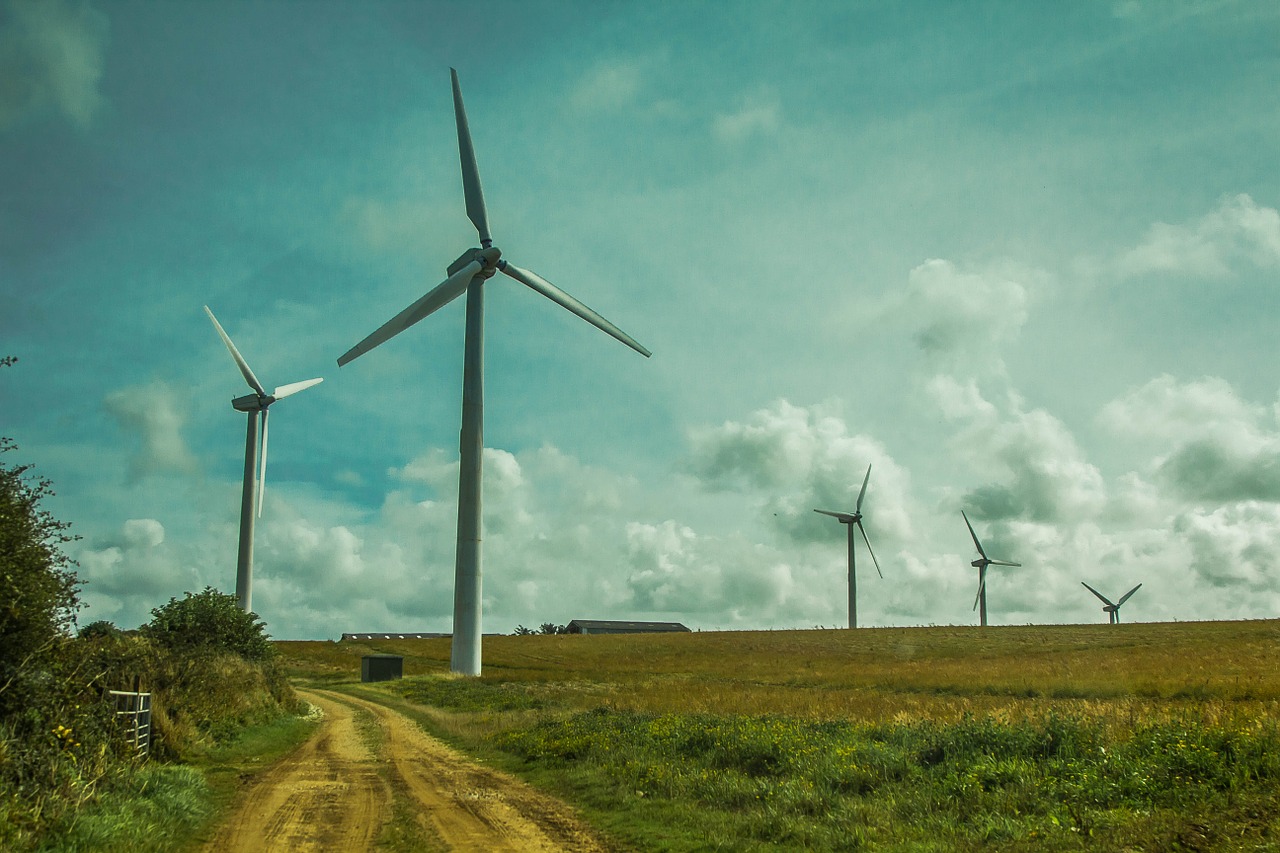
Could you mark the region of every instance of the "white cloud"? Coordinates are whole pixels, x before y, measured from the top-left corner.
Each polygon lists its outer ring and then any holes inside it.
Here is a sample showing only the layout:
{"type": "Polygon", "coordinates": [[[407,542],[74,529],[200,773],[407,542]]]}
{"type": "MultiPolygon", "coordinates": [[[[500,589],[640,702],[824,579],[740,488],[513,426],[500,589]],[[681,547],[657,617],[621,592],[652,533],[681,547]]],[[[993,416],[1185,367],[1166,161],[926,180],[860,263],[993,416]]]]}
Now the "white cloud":
{"type": "Polygon", "coordinates": [[[104,399],[104,406],[122,427],[136,437],[140,447],[130,460],[129,471],[130,478],[136,481],[151,475],[164,473],[191,474],[197,472],[197,460],[189,449],[182,434],[186,419],[182,408],[178,404],[182,392],[164,382],[157,380],[145,385],[121,389],[110,393],[104,399]]]}
{"type": "Polygon", "coordinates": [[[948,260],[932,259],[914,268],[909,276],[901,310],[914,329],[914,340],[922,350],[946,369],[972,375],[992,366],[1001,366],[1000,348],[1017,337],[1028,316],[1028,290],[1026,285],[1006,272],[964,272],[948,260]]]}
{"type": "Polygon", "coordinates": [[[1068,428],[1058,419],[1043,409],[1025,410],[1018,395],[1010,394],[1006,414],[983,397],[974,382],[961,383],[949,377],[936,377],[925,386],[947,418],[967,420],[967,425],[950,440],[950,445],[979,476],[999,479],[969,491],[963,498],[964,507],[978,518],[1072,522],[1092,518],[1105,504],[1105,484],[1100,471],[1087,460],[1068,428]]]}
{"type": "Polygon", "coordinates": [[[125,521],[122,530],[122,537],[126,547],[135,548],[155,548],[164,542],[165,534],[164,527],[157,519],[146,519],[129,519],[125,521]]]}
{"type": "Polygon", "coordinates": [[[768,135],[775,132],[779,125],[779,105],[775,97],[770,95],[753,97],[745,99],[740,108],[734,112],[717,114],[712,121],[712,130],[715,137],[722,142],[733,143],[740,142],[754,135],[768,135]]]}
{"type": "Polygon", "coordinates": [[[799,407],[782,400],[755,412],[742,422],[728,421],[719,427],[698,429],[691,434],[693,453],[690,470],[709,490],[748,489],[754,494],[762,516],[771,527],[796,542],[827,541],[832,537],[828,518],[815,513],[814,509],[852,510],[869,464],[873,467],[864,508],[875,535],[902,540],[912,535],[907,506],[908,477],[876,439],[863,435],[851,435],[842,417],[830,406],[799,407]]]}
{"type": "Polygon", "coordinates": [[[94,593],[89,602],[102,602],[105,594],[116,600],[100,614],[95,614],[93,618],[104,618],[119,610],[122,602],[133,604],[144,601],[153,606],[160,603],[154,599],[157,594],[170,593],[177,568],[171,551],[163,546],[165,539],[165,529],[157,519],[127,519],[115,535],[107,538],[102,547],[81,549],[75,556],[80,565],[80,575],[88,584],[87,590],[94,593]]]}
{"type": "Polygon", "coordinates": [[[1209,512],[1194,510],[1178,517],[1175,527],[1176,532],[1187,540],[1191,550],[1191,569],[1212,586],[1234,588],[1242,594],[1253,592],[1280,593],[1280,505],[1247,501],[1227,506],[1219,507],[1209,512]]]}
{"type": "Polygon", "coordinates": [[[1182,496],[1221,503],[1239,500],[1280,500],[1280,431],[1275,424],[1277,409],[1245,402],[1227,382],[1214,376],[1184,383],[1164,374],[1103,407],[1098,421],[1116,433],[1142,439],[1153,454],[1147,463],[1164,483],[1174,486],[1182,496]]]}
{"type": "Polygon", "coordinates": [[[1123,274],[1167,273],[1207,277],[1223,277],[1244,263],[1267,269],[1280,265],[1280,212],[1273,208],[1260,206],[1246,193],[1221,199],[1219,206],[1194,223],[1177,225],[1160,222],[1152,225],[1144,241],[1121,256],[1118,266],[1123,274]]]}
{"type": "Polygon", "coordinates": [[[55,112],[79,127],[88,127],[105,103],[99,89],[108,34],[108,18],[87,3],[70,0],[7,0],[9,27],[0,34],[0,130],[13,126],[29,117],[55,112]]]}
{"type": "Polygon", "coordinates": [[[617,62],[597,65],[585,74],[578,82],[570,95],[571,103],[580,110],[593,112],[616,111],[634,103],[642,88],[643,77],[641,64],[631,61],[617,62]]]}

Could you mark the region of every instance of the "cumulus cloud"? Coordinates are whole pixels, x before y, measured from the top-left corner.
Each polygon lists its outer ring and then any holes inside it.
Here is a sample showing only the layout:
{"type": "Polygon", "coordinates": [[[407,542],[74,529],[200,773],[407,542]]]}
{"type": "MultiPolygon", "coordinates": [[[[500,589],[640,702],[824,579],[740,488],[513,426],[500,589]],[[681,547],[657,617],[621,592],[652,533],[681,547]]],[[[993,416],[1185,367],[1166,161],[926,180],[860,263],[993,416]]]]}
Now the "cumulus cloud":
{"type": "Polygon", "coordinates": [[[1122,255],[1118,262],[1121,272],[1128,275],[1163,273],[1208,277],[1222,277],[1244,264],[1270,269],[1280,264],[1280,212],[1273,208],[1260,206],[1247,193],[1223,198],[1216,209],[1190,224],[1176,225],[1160,222],[1152,225],[1142,243],[1122,255]]]}
{"type": "Polygon", "coordinates": [[[4,4],[8,25],[0,34],[0,129],[11,127],[30,117],[57,113],[78,127],[88,127],[105,102],[99,90],[109,23],[105,16],[86,3],[69,0],[9,0],[4,4]]]}
{"type": "Polygon", "coordinates": [[[1192,556],[1190,567],[1201,578],[1213,586],[1234,588],[1243,594],[1249,592],[1280,592],[1280,505],[1247,501],[1217,508],[1209,512],[1194,510],[1178,517],[1174,530],[1188,542],[1192,556]]]}
{"type": "Polygon", "coordinates": [[[1096,515],[1105,503],[1106,491],[1102,473],[1087,460],[1071,433],[1061,421],[1043,409],[1026,410],[1018,396],[1010,394],[1006,412],[983,397],[976,383],[942,375],[928,382],[927,391],[947,418],[968,422],[950,441],[951,448],[982,476],[996,476],[1000,478],[967,492],[961,503],[973,517],[994,520],[1017,518],[1038,521],[1079,521],[1096,515]]]}
{"type": "Polygon", "coordinates": [[[181,392],[158,379],[147,385],[121,389],[110,393],[104,399],[104,406],[122,428],[136,437],[139,445],[129,464],[129,479],[136,481],[154,474],[172,473],[189,474],[197,471],[197,462],[182,436],[185,416],[177,404],[181,392]]]}
{"type": "Polygon", "coordinates": [[[158,519],[127,519],[117,532],[95,547],[84,548],[75,556],[80,566],[79,573],[100,602],[105,594],[115,599],[110,607],[97,609],[104,611],[97,618],[108,618],[111,613],[118,611],[123,602],[153,601],[156,595],[171,591],[176,571],[172,554],[163,546],[166,531],[158,519]]]}
{"type": "Polygon", "coordinates": [[[1276,426],[1276,409],[1244,402],[1226,381],[1211,377],[1182,383],[1165,374],[1107,404],[1099,415],[1100,422],[1117,433],[1155,442],[1155,454],[1151,462],[1158,479],[1189,499],[1214,502],[1249,500],[1280,501],[1280,433],[1276,426]]]}
{"type": "Polygon", "coordinates": [[[911,270],[901,309],[914,328],[914,340],[923,351],[937,362],[974,373],[1000,363],[1000,347],[1017,338],[1028,317],[1028,289],[1024,283],[1003,272],[962,272],[950,261],[933,258],[911,270]]]}
{"type": "Polygon", "coordinates": [[[830,541],[829,518],[816,514],[813,509],[852,510],[869,464],[873,468],[864,507],[877,535],[905,539],[912,533],[906,506],[908,483],[906,472],[898,466],[879,442],[865,435],[850,434],[847,425],[832,406],[798,407],[782,399],[740,421],[728,421],[718,427],[695,430],[691,436],[692,449],[691,472],[710,490],[748,489],[755,493],[763,518],[773,528],[795,542],[830,541]]]}

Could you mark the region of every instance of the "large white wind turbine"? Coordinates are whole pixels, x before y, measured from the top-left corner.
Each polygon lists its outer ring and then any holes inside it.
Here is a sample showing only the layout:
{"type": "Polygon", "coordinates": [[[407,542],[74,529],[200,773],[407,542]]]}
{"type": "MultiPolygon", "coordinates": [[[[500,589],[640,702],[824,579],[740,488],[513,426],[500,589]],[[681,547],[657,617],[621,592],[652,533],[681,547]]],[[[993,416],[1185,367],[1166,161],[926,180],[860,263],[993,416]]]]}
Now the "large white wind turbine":
{"type": "Polygon", "coordinates": [[[856,597],[855,545],[854,526],[860,531],[879,575],[883,576],[868,539],[862,521],[861,505],[866,492],[871,467],[869,464],[853,513],[819,510],[813,511],[836,518],[847,527],[848,559],[848,590],[849,628],[857,628],[856,597]]]}
{"type": "Polygon", "coordinates": [[[481,674],[481,479],[483,380],[483,284],[499,271],[535,290],[647,357],[651,352],[587,306],[534,273],[509,264],[492,241],[478,169],[456,70],[451,69],[452,85],[466,212],[478,233],[481,247],[468,249],[446,269],[449,277],[337,359],[340,367],[390,339],[466,292],[463,390],[453,633],[451,657],[451,671],[468,675],[481,674]]]}
{"type": "Polygon", "coordinates": [[[210,309],[205,305],[205,310],[253,393],[231,400],[235,410],[247,413],[248,418],[237,567],[236,594],[238,604],[245,613],[251,611],[252,569],[255,505],[260,516],[265,487],[268,431],[268,407],[275,402],[324,381],[316,378],[277,387],[271,394],[267,393],[210,309]]]}
{"type": "Polygon", "coordinates": [[[1113,603],[1094,588],[1082,581],[1082,584],[1099,599],[1104,603],[1103,611],[1109,614],[1110,619],[1108,624],[1119,624],[1120,620],[1119,615],[1119,608],[1143,585],[1140,583],[1122,596],[1117,602],[1113,603]]]}
{"type": "Polygon", "coordinates": [[[961,512],[981,559],[970,562],[972,566],[979,569],[979,584],[974,604],[974,610],[981,606],[980,615],[980,626],[987,626],[987,612],[985,592],[985,578],[987,567],[993,565],[1020,567],[1021,563],[991,559],[987,557],[983,548],[966,514],[961,512]]]}

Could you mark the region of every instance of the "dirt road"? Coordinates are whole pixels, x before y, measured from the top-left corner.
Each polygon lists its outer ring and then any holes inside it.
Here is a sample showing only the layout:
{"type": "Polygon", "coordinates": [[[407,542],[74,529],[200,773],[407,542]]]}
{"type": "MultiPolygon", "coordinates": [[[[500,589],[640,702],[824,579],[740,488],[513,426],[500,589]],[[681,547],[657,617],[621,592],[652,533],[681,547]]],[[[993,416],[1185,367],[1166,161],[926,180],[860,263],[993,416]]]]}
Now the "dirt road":
{"type": "Polygon", "coordinates": [[[376,703],[333,692],[307,690],[298,692],[324,711],[324,718],[313,738],[242,791],[239,806],[204,849],[221,853],[272,851],[371,851],[385,830],[399,839],[398,847],[412,849],[474,851],[604,851],[609,849],[566,805],[535,791],[516,779],[473,762],[428,735],[403,715],[376,703]]]}

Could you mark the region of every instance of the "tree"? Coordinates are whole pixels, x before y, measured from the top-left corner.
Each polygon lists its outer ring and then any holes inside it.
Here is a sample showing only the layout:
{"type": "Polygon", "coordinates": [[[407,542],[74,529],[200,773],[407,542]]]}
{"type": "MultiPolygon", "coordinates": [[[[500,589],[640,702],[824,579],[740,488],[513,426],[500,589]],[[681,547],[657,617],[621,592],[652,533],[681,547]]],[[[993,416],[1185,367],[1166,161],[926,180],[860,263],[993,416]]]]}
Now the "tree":
{"type": "Polygon", "coordinates": [[[246,613],[239,608],[235,595],[222,593],[211,586],[198,593],[186,592],[182,601],[172,597],[167,604],[152,610],[153,619],[139,631],[162,647],[186,654],[222,651],[234,653],[247,660],[260,661],[273,657],[276,653],[256,613],[246,613]]]}
{"type": "MultiPolygon", "coordinates": [[[[66,637],[80,605],[73,561],[62,552],[61,547],[77,538],[67,533],[70,524],[56,520],[40,503],[54,494],[48,480],[31,475],[31,465],[10,465],[0,462],[0,650],[0,717],[23,699],[15,687],[29,675],[46,669],[57,644],[66,637]]],[[[0,436],[0,455],[18,448],[10,438],[0,436]]],[[[11,366],[17,359],[7,356],[0,359],[0,366],[11,366]]]]}

